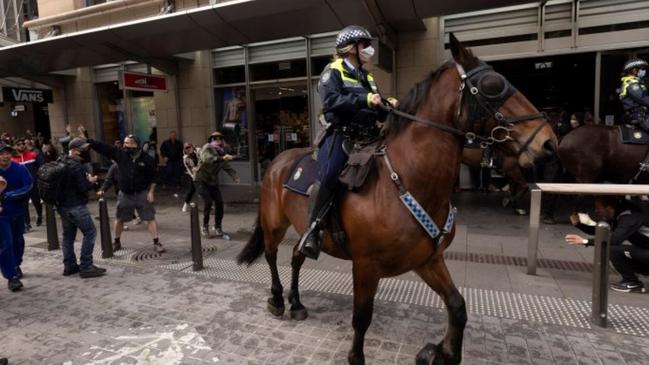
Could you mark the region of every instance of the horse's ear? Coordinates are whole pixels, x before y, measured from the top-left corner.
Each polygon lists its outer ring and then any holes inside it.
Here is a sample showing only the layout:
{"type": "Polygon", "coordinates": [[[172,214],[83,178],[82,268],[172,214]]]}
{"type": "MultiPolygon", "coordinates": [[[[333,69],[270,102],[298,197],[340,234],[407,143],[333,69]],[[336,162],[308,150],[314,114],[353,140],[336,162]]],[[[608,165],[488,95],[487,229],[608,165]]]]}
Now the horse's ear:
{"type": "Polygon", "coordinates": [[[477,61],[478,61],[471,51],[464,46],[455,36],[453,33],[449,33],[449,40],[451,52],[454,60],[461,65],[468,68],[474,67],[477,61]]]}

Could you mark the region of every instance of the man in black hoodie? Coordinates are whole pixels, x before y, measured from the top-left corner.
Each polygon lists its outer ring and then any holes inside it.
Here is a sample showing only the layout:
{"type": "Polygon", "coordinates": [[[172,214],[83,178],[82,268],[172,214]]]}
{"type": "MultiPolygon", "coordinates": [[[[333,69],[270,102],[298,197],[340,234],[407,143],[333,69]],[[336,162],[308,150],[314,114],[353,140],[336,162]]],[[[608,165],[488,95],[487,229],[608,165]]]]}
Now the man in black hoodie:
{"type": "Polygon", "coordinates": [[[93,252],[96,236],[96,229],[87,207],[89,191],[94,189],[98,177],[90,175],[84,166],[84,161],[81,156],[84,150],[89,149],[85,138],[78,137],[71,140],[68,146],[69,150],[68,155],[63,158],[66,167],[58,202],[57,207],[62,219],[63,231],[62,247],[64,268],[63,275],[68,276],[78,273],[83,278],[99,277],[105,274],[106,270],[93,265],[93,252]],[[81,230],[83,237],[80,253],[80,261],[78,265],[74,249],[74,242],[76,237],[77,229],[81,230]]]}
{"type": "Polygon", "coordinates": [[[115,240],[112,248],[116,251],[121,249],[121,235],[124,223],[133,219],[135,210],[142,221],[148,221],[148,229],[151,234],[155,251],[159,253],[165,252],[163,245],[159,242],[155,212],[153,205],[154,201],[156,169],[154,159],[142,150],[141,143],[138,137],[134,135],[129,135],[124,138],[124,144],[122,149],[98,141],[88,140],[90,147],[97,152],[117,163],[119,176],[119,193],[117,199],[117,211],[115,225],[115,240]]]}
{"type": "MultiPolygon", "coordinates": [[[[622,292],[645,292],[645,287],[636,274],[649,275],[649,216],[643,212],[641,208],[628,201],[606,196],[598,198],[595,202],[595,211],[599,219],[606,221],[611,225],[612,232],[610,239],[610,261],[622,277],[622,282],[611,284],[611,289],[622,292]],[[631,245],[623,245],[626,240],[631,245]]],[[[591,235],[595,233],[595,227],[581,222],[578,214],[574,213],[569,217],[572,224],[584,232],[591,235]]],[[[575,234],[568,234],[565,239],[569,244],[576,245],[592,246],[595,240],[585,238],[575,234]]]]}

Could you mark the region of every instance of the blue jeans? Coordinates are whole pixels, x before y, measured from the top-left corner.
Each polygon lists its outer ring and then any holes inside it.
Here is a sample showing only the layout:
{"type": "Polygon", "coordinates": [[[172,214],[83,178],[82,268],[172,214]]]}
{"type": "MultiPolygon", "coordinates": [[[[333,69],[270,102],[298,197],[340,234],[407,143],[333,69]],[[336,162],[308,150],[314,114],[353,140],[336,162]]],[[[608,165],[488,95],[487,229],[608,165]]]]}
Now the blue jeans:
{"type": "Polygon", "coordinates": [[[6,279],[10,279],[16,277],[16,263],[13,246],[13,238],[10,220],[12,218],[4,217],[0,217],[0,269],[3,275],[6,279]]]}
{"type": "Polygon", "coordinates": [[[77,262],[74,250],[74,242],[76,238],[77,229],[81,230],[83,237],[80,254],[80,263],[79,265],[81,270],[89,269],[93,264],[93,252],[96,236],[96,229],[91,217],[90,213],[85,205],[80,205],[73,207],[60,207],[59,212],[62,218],[63,234],[62,246],[63,262],[65,268],[70,269],[77,266],[77,262]]]}
{"type": "Polygon", "coordinates": [[[342,147],[344,137],[340,134],[334,132],[329,134],[321,144],[318,154],[319,174],[321,185],[326,187],[331,190],[335,188],[338,183],[338,179],[348,159],[347,155],[344,151],[342,147]]]}

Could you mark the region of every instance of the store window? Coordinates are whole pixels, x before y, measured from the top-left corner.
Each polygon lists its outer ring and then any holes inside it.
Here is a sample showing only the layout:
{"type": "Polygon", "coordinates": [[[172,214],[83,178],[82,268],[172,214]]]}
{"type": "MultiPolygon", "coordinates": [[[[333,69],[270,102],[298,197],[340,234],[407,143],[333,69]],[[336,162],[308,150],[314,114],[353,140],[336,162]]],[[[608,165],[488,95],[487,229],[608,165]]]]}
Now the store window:
{"type": "Polygon", "coordinates": [[[112,144],[115,140],[122,139],[126,134],[126,128],[124,114],[123,92],[119,89],[117,82],[105,82],[96,84],[99,107],[99,119],[101,128],[102,139],[105,143],[112,144]]]}
{"type": "Polygon", "coordinates": [[[319,77],[322,72],[327,65],[332,61],[332,56],[322,56],[318,57],[315,57],[311,59],[311,70],[312,76],[319,77]]]}
{"type": "Polygon", "coordinates": [[[235,160],[249,161],[248,134],[249,127],[248,120],[245,88],[243,85],[234,87],[220,88],[215,89],[216,113],[219,129],[224,135],[225,140],[230,150],[230,154],[234,156],[235,160]]]}
{"type": "Polygon", "coordinates": [[[214,80],[216,85],[243,83],[245,82],[245,66],[241,65],[242,66],[237,66],[221,68],[214,69],[214,80]]]}
{"type": "Polygon", "coordinates": [[[276,62],[255,64],[250,65],[251,79],[253,81],[273,80],[287,78],[306,77],[306,59],[300,59],[298,60],[292,60],[276,62]]]}
{"type": "Polygon", "coordinates": [[[260,86],[254,87],[253,98],[256,122],[256,138],[262,177],[266,168],[273,158],[283,151],[292,148],[308,147],[310,143],[310,134],[307,89],[306,81],[299,83],[282,83],[269,86],[260,86]]]}

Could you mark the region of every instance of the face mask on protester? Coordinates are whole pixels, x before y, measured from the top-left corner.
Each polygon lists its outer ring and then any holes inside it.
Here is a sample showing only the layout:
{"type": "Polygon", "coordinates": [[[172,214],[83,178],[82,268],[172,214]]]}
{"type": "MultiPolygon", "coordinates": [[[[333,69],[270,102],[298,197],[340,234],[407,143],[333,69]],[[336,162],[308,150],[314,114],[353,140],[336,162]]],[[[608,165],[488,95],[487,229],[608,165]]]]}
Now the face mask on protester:
{"type": "Polygon", "coordinates": [[[124,149],[128,154],[132,156],[133,155],[137,152],[138,148],[132,147],[124,147],[124,149]]]}
{"type": "Polygon", "coordinates": [[[638,72],[638,78],[643,79],[646,75],[646,69],[640,69],[638,72]]]}
{"type": "Polygon", "coordinates": [[[367,47],[360,50],[360,57],[363,61],[367,62],[374,56],[375,52],[374,48],[371,45],[367,47]]]}
{"type": "Polygon", "coordinates": [[[579,121],[576,119],[571,119],[570,122],[570,124],[573,129],[579,127],[579,121]]]}

